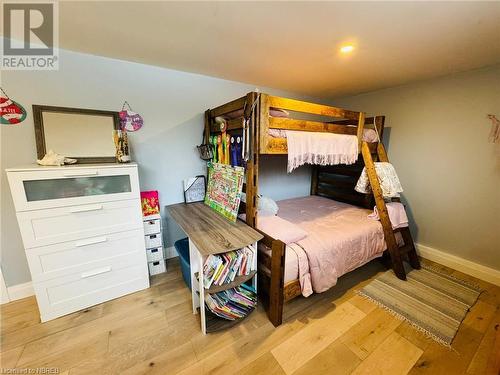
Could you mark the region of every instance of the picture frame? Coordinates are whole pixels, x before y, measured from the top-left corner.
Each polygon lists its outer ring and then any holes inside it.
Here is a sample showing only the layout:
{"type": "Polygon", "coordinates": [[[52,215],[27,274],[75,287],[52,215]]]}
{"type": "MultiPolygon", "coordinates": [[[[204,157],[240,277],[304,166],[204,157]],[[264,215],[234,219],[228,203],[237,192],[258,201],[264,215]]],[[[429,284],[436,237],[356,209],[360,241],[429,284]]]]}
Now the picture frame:
{"type": "Polygon", "coordinates": [[[120,122],[118,112],[90,109],[49,106],[43,105],[32,105],[37,155],[37,159],[42,159],[50,149],[57,153],[69,158],[77,159],[77,164],[100,163],[116,163],[116,148],[113,142],[113,130],[120,130],[120,122]]]}
{"type": "Polygon", "coordinates": [[[203,175],[197,175],[197,176],[183,180],[184,188],[184,200],[186,204],[190,203],[201,202],[205,200],[206,188],[206,177],[203,175]]]}

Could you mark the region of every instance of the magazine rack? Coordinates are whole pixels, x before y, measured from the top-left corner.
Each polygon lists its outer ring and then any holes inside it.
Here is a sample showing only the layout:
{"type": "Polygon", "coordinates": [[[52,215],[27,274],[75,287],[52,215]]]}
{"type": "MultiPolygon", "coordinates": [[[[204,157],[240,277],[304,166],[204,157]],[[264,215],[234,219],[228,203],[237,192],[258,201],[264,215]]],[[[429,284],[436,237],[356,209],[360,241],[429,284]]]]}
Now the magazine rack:
{"type": "Polygon", "coordinates": [[[220,254],[248,247],[255,251],[253,259],[255,271],[257,264],[257,242],[264,236],[238,219],[235,223],[229,221],[201,202],[187,205],[182,203],[166,207],[172,217],[187,235],[189,239],[190,257],[190,268],[192,291],[192,301],[193,313],[197,314],[199,309],[201,317],[201,328],[203,333],[212,332],[227,328],[236,324],[245,318],[227,320],[219,317],[209,311],[205,304],[205,295],[219,292],[233,288],[250,281],[255,290],[257,286],[257,272],[253,271],[249,274],[236,277],[232,282],[221,285],[212,285],[209,289],[204,288],[203,276],[203,266],[208,256],[216,254],[220,254]]]}

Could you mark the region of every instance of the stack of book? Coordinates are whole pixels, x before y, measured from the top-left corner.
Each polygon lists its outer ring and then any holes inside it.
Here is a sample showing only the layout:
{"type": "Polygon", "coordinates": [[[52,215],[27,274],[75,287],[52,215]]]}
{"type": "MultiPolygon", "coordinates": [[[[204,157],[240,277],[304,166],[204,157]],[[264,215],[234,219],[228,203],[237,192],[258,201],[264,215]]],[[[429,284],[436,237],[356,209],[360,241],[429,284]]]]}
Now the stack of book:
{"type": "Polygon", "coordinates": [[[257,303],[257,295],[255,289],[245,284],[241,284],[240,286],[216,293],[210,294],[206,294],[205,297],[206,306],[211,312],[219,317],[230,320],[234,320],[242,318],[248,315],[255,307],[257,303]]]}
{"type": "Polygon", "coordinates": [[[203,277],[204,287],[207,289],[214,285],[221,285],[233,282],[237,276],[249,275],[253,271],[255,271],[254,258],[256,256],[255,251],[247,247],[241,249],[225,253],[213,255],[209,255],[206,260],[203,267],[203,277]]]}

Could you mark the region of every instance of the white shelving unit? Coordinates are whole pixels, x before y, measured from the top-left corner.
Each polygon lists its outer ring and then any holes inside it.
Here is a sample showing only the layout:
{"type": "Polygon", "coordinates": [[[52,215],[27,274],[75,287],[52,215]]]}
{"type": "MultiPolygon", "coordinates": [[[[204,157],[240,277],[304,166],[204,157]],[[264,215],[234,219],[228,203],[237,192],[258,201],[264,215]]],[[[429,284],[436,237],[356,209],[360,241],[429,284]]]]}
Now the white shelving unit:
{"type": "MultiPolygon", "coordinates": [[[[204,302],[206,293],[216,293],[236,287],[251,280],[252,286],[257,293],[257,272],[253,271],[248,275],[237,277],[233,282],[221,285],[213,286],[207,289],[204,287],[203,276],[203,266],[209,254],[201,252],[191,240],[189,240],[190,260],[192,302],[193,314],[197,314],[200,310],[201,318],[201,329],[204,334],[211,331],[215,331],[226,328],[236,324],[245,318],[234,320],[225,320],[222,318],[214,317],[210,319],[208,317],[206,304],[204,302]],[[212,327],[209,326],[211,322],[212,327]]],[[[253,259],[253,265],[252,269],[257,270],[257,241],[247,246],[254,254],[253,259]]],[[[219,251],[217,254],[221,254],[219,251]]]]}
{"type": "Polygon", "coordinates": [[[151,276],[167,272],[166,263],[165,259],[166,255],[163,248],[161,214],[156,214],[143,217],[143,222],[145,238],[146,253],[148,264],[149,275],[151,276]]]}
{"type": "Polygon", "coordinates": [[[215,316],[207,309],[204,296],[208,293],[215,293],[235,287],[250,280],[255,290],[257,286],[257,242],[264,236],[241,221],[231,222],[214,211],[203,203],[199,203],[178,204],[167,207],[172,217],[188,236],[189,240],[190,262],[190,271],[192,290],[192,307],[194,315],[200,313],[200,321],[201,329],[204,334],[228,328],[242,321],[245,317],[235,320],[229,320],[215,316]],[[237,277],[232,283],[221,285],[212,286],[208,289],[204,289],[202,272],[203,265],[209,255],[220,254],[240,249],[245,247],[250,248],[254,253],[253,260],[254,264],[253,271],[249,275],[237,277]]]}

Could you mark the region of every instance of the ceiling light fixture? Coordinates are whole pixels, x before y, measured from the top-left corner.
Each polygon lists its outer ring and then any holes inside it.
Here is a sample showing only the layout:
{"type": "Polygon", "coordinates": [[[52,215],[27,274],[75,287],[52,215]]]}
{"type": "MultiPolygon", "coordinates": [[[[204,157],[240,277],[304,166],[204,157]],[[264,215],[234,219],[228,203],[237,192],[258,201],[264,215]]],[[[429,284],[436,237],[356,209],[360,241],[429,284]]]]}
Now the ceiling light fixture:
{"type": "Polygon", "coordinates": [[[345,45],[341,47],[340,50],[341,53],[346,54],[351,53],[354,49],[355,47],[352,45],[345,45]]]}

